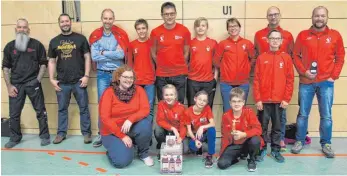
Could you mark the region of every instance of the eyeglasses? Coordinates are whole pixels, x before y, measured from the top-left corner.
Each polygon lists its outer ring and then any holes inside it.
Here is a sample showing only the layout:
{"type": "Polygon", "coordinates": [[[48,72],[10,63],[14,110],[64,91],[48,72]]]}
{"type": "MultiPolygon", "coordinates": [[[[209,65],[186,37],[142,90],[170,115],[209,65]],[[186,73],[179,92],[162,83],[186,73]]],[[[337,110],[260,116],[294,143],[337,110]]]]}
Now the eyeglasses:
{"type": "Polygon", "coordinates": [[[283,38],[269,38],[269,40],[274,41],[279,41],[283,38]]]}
{"type": "Polygon", "coordinates": [[[132,76],[125,76],[121,75],[121,77],[123,77],[125,79],[134,80],[134,77],[132,76]]]}
{"type": "Polygon", "coordinates": [[[275,17],[276,18],[280,16],[280,13],[275,13],[273,14],[268,14],[268,17],[275,17]]]}
{"type": "Polygon", "coordinates": [[[173,13],[163,13],[162,15],[165,17],[170,17],[168,16],[173,17],[176,15],[176,12],[171,12],[173,13]]]}
{"type": "Polygon", "coordinates": [[[229,25],[228,28],[239,28],[239,26],[237,25],[229,25]]]}

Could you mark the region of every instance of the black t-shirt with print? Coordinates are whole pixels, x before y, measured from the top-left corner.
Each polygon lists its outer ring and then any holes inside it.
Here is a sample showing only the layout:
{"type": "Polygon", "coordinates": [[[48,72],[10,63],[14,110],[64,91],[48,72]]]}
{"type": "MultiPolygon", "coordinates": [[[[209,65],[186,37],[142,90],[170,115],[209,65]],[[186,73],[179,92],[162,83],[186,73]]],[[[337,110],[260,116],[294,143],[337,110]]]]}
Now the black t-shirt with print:
{"type": "Polygon", "coordinates": [[[11,69],[11,76],[10,80],[11,84],[23,84],[29,81],[36,79],[40,69],[40,65],[47,65],[48,62],[45,49],[42,43],[35,39],[30,38],[27,48],[25,52],[18,51],[15,47],[15,39],[7,44],[4,49],[2,64],[2,68],[7,68],[11,69]]]}
{"type": "Polygon", "coordinates": [[[51,40],[49,45],[48,56],[50,58],[57,58],[57,79],[60,83],[67,84],[75,84],[84,76],[85,72],[85,63],[84,54],[90,52],[89,44],[85,36],[74,32],[69,35],[64,35],[60,34],[51,40]]]}

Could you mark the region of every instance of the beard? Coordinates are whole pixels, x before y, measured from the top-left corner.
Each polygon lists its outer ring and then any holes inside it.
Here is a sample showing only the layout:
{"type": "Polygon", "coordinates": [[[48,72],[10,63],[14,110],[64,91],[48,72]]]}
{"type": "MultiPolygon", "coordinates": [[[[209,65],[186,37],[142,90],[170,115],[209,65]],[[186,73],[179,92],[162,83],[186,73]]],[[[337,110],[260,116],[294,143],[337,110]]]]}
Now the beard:
{"type": "Polygon", "coordinates": [[[68,29],[64,29],[64,27],[62,27],[60,28],[63,33],[67,33],[71,31],[71,25],[68,29]]]}
{"type": "Polygon", "coordinates": [[[30,38],[28,34],[21,32],[17,33],[16,34],[15,47],[18,51],[25,52],[27,48],[30,38]]]}
{"type": "Polygon", "coordinates": [[[319,22],[317,22],[313,24],[315,28],[320,29],[324,28],[327,24],[327,23],[322,22],[323,24],[319,26],[319,25],[316,24],[319,22]]]}

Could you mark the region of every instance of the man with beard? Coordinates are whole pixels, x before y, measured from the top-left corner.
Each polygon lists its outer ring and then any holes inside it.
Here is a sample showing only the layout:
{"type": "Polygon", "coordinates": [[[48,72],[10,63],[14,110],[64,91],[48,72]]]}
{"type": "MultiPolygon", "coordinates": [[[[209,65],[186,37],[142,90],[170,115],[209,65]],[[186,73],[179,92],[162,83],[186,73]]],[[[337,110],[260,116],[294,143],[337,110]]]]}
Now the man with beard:
{"type": "Polygon", "coordinates": [[[91,62],[90,55],[90,51],[87,39],[82,35],[71,31],[71,17],[67,14],[61,14],[58,19],[58,21],[61,31],[61,33],[50,41],[48,53],[49,61],[48,65],[50,81],[56,91],[58,103],[58,128],[57,135],[53,143],[56,144],[60,143],[65,139],[68,128],[68,111],[71,95],[72,92],[80,109],[80,124],[81,132],[83,135],[85,144],[91,143],[91,123],[88,102],[89,104],[88,98],[87,87],[89,78],[90,66],[91,62]],[[54,78],[55,72],[57,68],[57,79],[54,78]]]}
{"type": "MultiPolygon", "coordinates": [[[[290,55],[292,55],[293,48],[294,44],[294,40],[292,35],[289,31],[285,30],[280,27],[281,14],[279,8],[274,6],[268,7],[267,14],[268,26],[263,29],[262,29],[255,33],[254,43],[256,51],[256,55],[258,56],[263,53],[269,51],[269,46],[268,39],[267,37],[270,31],[275,29],[281,33],[282,39],[282,43],[280,47],[280,51],[284,51],[290,55]]],[[[284,142],[285,132],[285,128],[287,119],[286,114],[286,109],[284,109],[282,113],[281,128],[281,151],[285,151],[286,147],[284,142]]],[[[265,153],[262,155],[264,156],[267,154],[265,153]]],[[[266,139],[267,142],[270,139],[266,139]]],[[[265,149],[264,152],[266,151],[265,149]]]]}
{"type": "Polygon", "coordinates": [[[17,20],[15,31],[16,33],[16,39],[8,43],[4,49],[4,55],[2,63],[3,74],[9,96],[10,134],[10,141],[5,144],[5,148],[12,148],[20,142],[22,138],[20,120],[21,112],[25,103],[26,95],[28,95],[36,114],[39,124],[39,128],[40,130],[39,135],[41,139],[41,146],[45,146],[50,144],[50,136],[47,121],[47,114],[44,102],[44,97],[41,85],[41,81],[47,66],[47,58],[45,49],[42,43],[35,39],[29,37],[30,31],[28,21],[22,18],[17,20]]]}
{"type": "Polygon", "coordinates": [[[335,156],[333,151],[331,148],[332,126],[332,109],[334,93],[334,82],[339,78],[344,62],[345,53],[343,40],[339,32],[327,26],[328,16],[328,11],[326,7],[318,6],[312,11],[312,25],[310,29],[302,31],[298,35],[295,43],[293,56],[295,66],[300,76],[299,93],[299,106],[300,106],[297,118],[297,125],[296,142],[291,150],[292,153],[297,154],[303,149],[308,126],[308,119],[310,112],[314,95],[317,95],[318,104],[320,116],[320,142],[323,152],[327,158],[332,158],[335,156]]]}
{"type": "MultiPolygon", "coordinates": [[[[101,21],[103,26],[93,31],[90,36],[89,40],[91,47],[91,51],[92,59],[97,65],[97,81],[98,97],[98,101],[99,101],[103,93],[110,85],[112,81],[112,75],[113,71],[124,64],[129,43],[129,39],[127,33],[122,29],[114,25],[113,24],[115,20],[114,12],[110,9],[104,9],[101,14],[101,21]]],[[[100,134],[95,139],[93,143],[93,147],[100,147],[102,144],[100,134]]],[[[97,123],[100,124],[100,122],[97,123]]]]}

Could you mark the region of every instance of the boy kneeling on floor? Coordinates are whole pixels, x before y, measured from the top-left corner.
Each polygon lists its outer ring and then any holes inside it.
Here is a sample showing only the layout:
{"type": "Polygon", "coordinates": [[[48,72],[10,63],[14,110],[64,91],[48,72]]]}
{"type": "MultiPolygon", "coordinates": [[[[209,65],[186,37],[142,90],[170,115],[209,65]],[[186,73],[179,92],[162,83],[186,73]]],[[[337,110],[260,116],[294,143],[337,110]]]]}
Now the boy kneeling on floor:
{"type": "Polygon", "coordinates": [[[255,163],[256,156],[260,149],[260,147],[264,145],[264,140],[260,137],[262,133],[262,129],[260,124],[255,114],[252,109],[248,107],[244,107],[245,103],[245,92],[240,88],[236,87],[231,90],[230,95],[230,101],[231,109],[225,113],[222,118],[222,134],[220,155],[217,166],[221,169],[225,169],[238,162],[238,159],[241,155],[241,153],[245,153],[249,155],[248,164],[248,171],[252,172],[256,170],[256,161],[255,163]]]}

